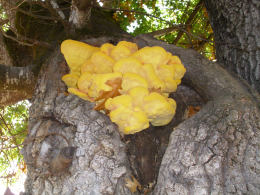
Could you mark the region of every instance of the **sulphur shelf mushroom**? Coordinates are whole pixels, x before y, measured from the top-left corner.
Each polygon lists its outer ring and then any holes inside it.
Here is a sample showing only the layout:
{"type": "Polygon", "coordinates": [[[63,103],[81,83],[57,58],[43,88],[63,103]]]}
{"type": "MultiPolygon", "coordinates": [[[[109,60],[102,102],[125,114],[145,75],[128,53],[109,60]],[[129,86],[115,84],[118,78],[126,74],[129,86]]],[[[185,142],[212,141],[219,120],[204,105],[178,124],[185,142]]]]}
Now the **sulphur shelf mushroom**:
{"type": "Polygon", "coordinates": [[[92,46],[86,43],[73,40],[64,40],[61,45],[61,51],[71,71],[61,78],[68,87],[68,92],[76,95],[82,99],[96,103],[95,110],[104,110],[109,116],[112,122],[117,124],[121,133],[126,134],[133,134],[148,128],[150,124],[157,126],[162,126],[167,124],[171,121],[175,114],[176,108],[176,103],[173,99],[168,98],[169,94],[176,91],[186,70],[179,58],[166,51],[164,48],[157,46],[139,49],[135,43],[125,41],[121,41],[116,45],[107,42],[99,47],[92,46]]]}

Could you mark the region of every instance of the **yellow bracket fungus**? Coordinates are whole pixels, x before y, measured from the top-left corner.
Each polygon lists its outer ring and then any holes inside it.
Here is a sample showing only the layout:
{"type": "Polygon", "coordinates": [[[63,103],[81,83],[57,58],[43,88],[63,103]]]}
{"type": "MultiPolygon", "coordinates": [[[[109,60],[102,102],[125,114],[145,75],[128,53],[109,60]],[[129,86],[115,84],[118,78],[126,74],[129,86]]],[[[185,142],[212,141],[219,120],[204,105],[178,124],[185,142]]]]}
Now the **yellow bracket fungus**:
{"type": "Polygon", "coordinates": [[[70,69],[70,73],[63,76],[62,79],[68,87],[68,92],[76,95],[82,99],[96,103],[95,110],[104,110],[109,116],[112,122],[116,123],[123,134],[133,134],[149,127],[149,123],[155,126],[162,126],[167,124],[171,121],[175,114],[176,108],[176,102],[172,99],[168,97],[170,93],[175,92],[183,77],[186,71],[179,58],[166,51],[164,48],[158,46],[150,47],[145,47],[139,50],[136,44],[125,41],[121,41],[116,45],[108,43],[103,44],[100,48],[92,46],[82,42],[71,40],[65,40],[61,45],[61,51],[70,69]]]}

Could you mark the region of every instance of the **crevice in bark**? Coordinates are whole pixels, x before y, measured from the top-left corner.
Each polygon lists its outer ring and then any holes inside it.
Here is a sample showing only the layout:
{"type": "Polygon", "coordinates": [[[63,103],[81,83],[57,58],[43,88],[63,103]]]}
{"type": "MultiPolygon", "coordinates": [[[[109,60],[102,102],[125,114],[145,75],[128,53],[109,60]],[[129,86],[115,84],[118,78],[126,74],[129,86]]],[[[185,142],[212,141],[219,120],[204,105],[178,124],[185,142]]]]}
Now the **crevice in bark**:
{"type": "Polygon", "coordinates": [[[140,132],[133,135],[128,135],[124,137],[123,141],[125,142],[127,149],[127,153],[131,168],[135,176],[140,183],[142,187],[142,192],[145,192],[147,190],[151,191],[157,181],[159,170],[163,156],[168,145],[170,135],[179,124],[185,120],[190,117],[188,112],[190,106],[198,106],[202,107],[205,103],[197,93],[189,87],[183,84],[176,91],[169,96],[174,99],[177,103],[177,107],[176,114],[173,119],[168,125],[159,127],[152,126],[145,130],[140,132]]]}

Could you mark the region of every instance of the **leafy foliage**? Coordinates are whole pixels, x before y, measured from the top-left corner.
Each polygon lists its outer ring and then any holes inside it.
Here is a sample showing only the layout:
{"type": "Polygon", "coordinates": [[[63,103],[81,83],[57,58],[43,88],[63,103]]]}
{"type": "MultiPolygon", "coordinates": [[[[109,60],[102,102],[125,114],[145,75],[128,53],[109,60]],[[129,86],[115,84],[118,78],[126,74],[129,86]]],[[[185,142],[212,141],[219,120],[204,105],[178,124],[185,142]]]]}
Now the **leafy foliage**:
{"type": "Polygon", "coordinates": [[[214,60],[215,58],[215,50],[213,32],[210,25],[206,9],[202,0],[185,0],[181,1],[177,0],[153,0],[149,1],[145,0],[125,0],[121,1],[115,1],[112,7],[117,10],[114,14],[114,19],[118,22],[122,28],[135,36],[141,34],[150,33],[159,39],[167,42],[175,44],[178,46],[186,48],[192,48],[198,51],[209,59],[214,60]],[[166,32],[162,35],[156,36],[156,31],[172,27],[177,24],[177,27],[170,32],[166,32]]]}
{"type": "MultiPolygon", "coordinates": [[[[7,20],[7,14],[6,13],[3,9],[0,3],[0,22],[7,20]]],[[[2,22],[4,23],[2,25],[1,23],[1,28],[3,31],[7,31],[9,28],[9,23],[2,22]]]]}
{"type": "Polygon", "coordinates": [[[29,105],[30,105],[28,101],[21,101],[14,105],[9,106],[0,109],[0,145],[1,143],[0,152],[0,178],[3,182],[10,183],[14,182],[21,172],[25,171],[25,166],[22,155],[20,153],[21,147],[22,149],[22,144],[27,134],[28,110],[29,105]]]}

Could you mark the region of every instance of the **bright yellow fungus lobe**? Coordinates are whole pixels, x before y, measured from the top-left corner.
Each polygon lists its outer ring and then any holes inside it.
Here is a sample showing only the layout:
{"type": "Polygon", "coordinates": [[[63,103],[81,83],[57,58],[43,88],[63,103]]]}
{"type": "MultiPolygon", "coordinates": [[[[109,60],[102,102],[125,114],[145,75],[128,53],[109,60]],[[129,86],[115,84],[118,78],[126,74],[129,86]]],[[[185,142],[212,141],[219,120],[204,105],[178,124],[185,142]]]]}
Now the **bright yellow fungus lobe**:
{"type": "Polygon", "coordinates": [[[161,80],[160,80],[153,67],[151,64],[144,64],[142,67],[142,71],[140,71],[140,73],[147,81],[149,86],[148,86],[150,90],[160,90],[164,91],[165,87],[165,83],[161,80]]]}
{"type": "Polygon", "coordinates": [[[119,46],[116,46],[116,47],[112,49],[111,54],[112,58],[117,61],[124,58],[129,57],[131,54],[131,50],[125,46],[123,45],[119,46]]]}
{"type": "Polygon", "coordinates": [[[174,67],[175,70],[174,75],[174,79],[179,80],[183,77],[186,71],[186,70],[182,64],[175,64],[174,67]]]}
{"type": "Polygon", "coordinates": [[[148,88],[148,84],[146,80],[142,77],[137,74],[128,72],[123,74],[122,85],[122,93],[126,93],[131,89],[137,87],[141,87],[148,88]]]}
{"type": "Polygon", "coordinates": [[[95,66],[93,62],[89,59],[85,61],[81,66],[81,73],[82,75],[85,71],[86,72],[94,73],[95,66]]]}
{"type": "Polygon", "coordinates": [[[158,67],[156,70],[156,75],[158,75],[158,78],[164,82],[165,86],[166,87],[162,90],[165,92],[169,92],[167,93],[174,92],[177,90],[177,82],[174,80],[175,76],[175,69],[174,65],[167,65],[163,64],[159,66],[158,67]]]}
{"type": "Polygon", "coordinates": [[[166,64],[167,63],[169,59],[169,55],[168,54],[165,50],[164,48],[157,46],[153,46],[155,47],[145,47],[139,50],[135,53],[132,55],[139,60],[140,60],[141,63],[146,64],[152,64],[154,67],[156,69],[158,65],[162,64],[166,64]]]}
{"type": "Polygon", "coordinates": [[[91,78],[92,79],[91,86],[90,86],[88,91],[88,95],[93,98],[97,98],[99,97],[101,92],[104,91],[111,91],[112,89],[113,88],[106,83],[110,80],[114,80],[122,77],[122,74],[118,72],[114,72],[116,73],[99,74],[93,74],[91,78]]]}
{"type": "Polygon", "coordinates": [[[91,62],[93,63],[94,67],[94,72],[97,73],[111,73],[113,70],[113,66],[115,62],[112,58],[104,53],[99,51],[99,52],[94,53],[91,57],[91,62]]]}
{"type": "Polygon", "coordinates": [[[85,72],[82,74],[81,75],[77,82],[78,89],[87,94],[92,83],[92,74],[89,72],[85,72]]]}
{"type": "Polygon", "coordinates": [[[68,88],[68,92],[72,94],[76,95],[81,98],[85,100],[87,100],[93,102],[93,98],[92,100],[87,94],[83,92],[78,89],[74,88],[68,88]]]}
{"type": "Polygon", "coordinates": [[[134,110],[120,108],[110,112],[109,116],[110,116],[112,122],[114,122],[118,125],[120,132],[122,132],[124,134],[133,134],[143,130],[149,127],[149,122],[146,115],[142,110],[137,108],[134,110]]]}
{"type": "Polygon", "coordinates": [[[178,56],[170,56],[169,59],[168,64],[181,64],[181,61],[178,56]]]}
{"type": "Polygon", "coordinates": [[[79,78],[77,74],[76,74],[70,73],[72,74],[67,74],[62,77],[62,79],[68,87],[74,87],[72,88],[76,87],[78,79],[79,78]]]}
{"type": "Polygon", "coordinates": [[[127,72],[139,74],[142,70],[141,71],[142,65],[137,59],[136,59],[132,57],[127,57],[129,58],[124,58],[117,61],[113,67],[113,71],[116,72],[127,73],[127,72]]]}
{"type": "Polygon", "coordinates": [[[62,79],[68,87],[68,92],[76,95],[85,100],[96,103],[95,110],[106,110],[112,122],[117,124],[121,133],[126,134],[133,134],[148,128],[150,123],[155,126],[160,126],[168,124],[175,115],[176,107],[176,102],[172,99],[168,97],[170,93],[175,92],[183,77],[186,71],[179,58],[166,51],[164,48],[156,46],[152,47],[146,47],[139,50],[135,43],[124,41],[120,41],[116,46],[112,44],[108,43],[103,44],[100,48],[92,46],[82,42],[71,40],[65,40],[61,45],[61,51],[65,58],[70,69],[70,73],[63,76],[62,79]]]}
{"type": "Polygon", "coordinates": [[[122,107],[125,108],[132,108],[133,104],[132,106],[132,97],[128,95],[121,95],[113,98],[109,98],[106,102],[105,105],[106,109],[110,110],[114,110],[122,107]]]}
{"type": "Polygon", "coordinates": [[[149,122],[147,116],[143,110],[138,107],[133,106],[133,99],[131,96],[127,95],[122,95],[116,97],[112,99],[111,98],[106,101],[105,106],[107,109],[111,111],[109,115],[111,119],[111,121],[116,123],[118,126],[120,131],[125,134],[132,134],[140,131],[149,127],[149,122]]]}
{"type": "Polygon", "coordinates": [[[124,58],[128,57],[138,50],[138,48],[136,44],[134,43],[129,42],[125,41],[120,41],[111,51],[111,57],[117,61],[124,58]]]}
{"type": "Polygon", "coordinates": [[[129,42],[125,41],[121,41],[116,45],[119,46],[124,46],[130,50],[132,54],[133,53],[136,52],[138,49],[138,45],[137,47],[136,43],[129,42]]]}
{"type": "Polygon", "coordinates": [[[136,106],[141,107],[143,103],[144,97],[149,95],[149,92],[147,88],[143,87],[135,87],[128,91],[128,93],[132,98],[133,99],[134,99],[133,105],[136,106]]]}
{"type": "Polygon", "coordinates": [[[99,48],[92,46],[82,42],[71,40],[66,40],[62,42],[61,47],[61,52],[64,56],[68,65],[69,66],[71,71],[80,71],[80,68],[83,63],[88,59],[92,56],[91,55],[99,50],[99,48]]]}
{"type": "Polygon", "coordinates": [[[109,43],[104,43],[106,44],[103,44],[100,48],[101,51],[107,55],[110,56],[111,54],[112,49],[115,47],[114,45],[109,43]]]}
{"type": "Polygon", "coordinates": [[[148,95],[149,96],[144,97],[144,99],[142,107],[145,112],[147,115],[152,125],[157,126],[162,126],[168,124],[172,119],[175,113],[176,108],[176,104],[174,100],[163,96],[158,93],[154,92],[153,92],[148,95]]]}

